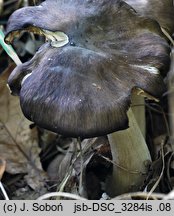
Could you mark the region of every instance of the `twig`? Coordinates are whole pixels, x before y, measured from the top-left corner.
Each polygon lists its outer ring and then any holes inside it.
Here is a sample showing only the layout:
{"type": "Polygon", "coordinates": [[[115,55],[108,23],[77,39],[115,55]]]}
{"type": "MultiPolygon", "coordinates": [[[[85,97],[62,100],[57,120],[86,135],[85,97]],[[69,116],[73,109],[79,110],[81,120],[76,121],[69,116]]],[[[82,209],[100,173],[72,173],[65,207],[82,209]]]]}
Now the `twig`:
{"type": "Polygon", "coordinates": [[[38,200],[42,200],[47,199],[53,197],[59,197],[57,196],[61,197],[64,197],[77,200],[88,200],[75,194],[68,193],[62,192],[53,192],[51,193],[50,193],[43,195],[36,199],[38,200]]]}
{"type": "Polygon", "coordinates": [[[79,194],[81,194],[81,192],[83,189],[83,161],[84,163],[83,158],[83,153],[82,149],[81,140],[80,138],[77,138],[77,140],[80,150],[80,172],[79,187],[79,194]]]}
{"type": "Polygon", "coordinates": [[[109,159],[109,158],[106,157],[98,153],[97,153],[100,157],[111,163],[121,169],[125,171],[125,172],[129,172],[131,174],[142,174],[142,175],[146,173],[143,173],[137,170],[138,171],[134,170],[136,171],[130,170],[120,165],[114,161],[109,159]]]}
{"type": "Polygon", "coordinates": [[[152,188],[151,187],[150,193],[149,191],[147,198],[146,199],[147,201],[152,194],[158,185],[163,175],[165,167],[164,154],[164,148],[163,150],[164,144],[164,140],[162,144],[161,142],[161,150],[162,164],[162,169],[160,175],[158,179],[152,188]]]}
{"type": "Polygon", "coordinates": [[[7,194],[1,181],[0,182],[0,188],[4,196],[5,200],[9,200],[9,198],[7,194]]]}
{"type": "Polygon", "coordinates": [[[131,192],[133,193],[129,193],[123,194],[113,198],[112,200],[133,200],[133,198],[136,198],[136,201],[138,197],[141,199],[145,200],[146,198],[147,200],[147,196],[151,199],[155,200],[162,199],[165,197],[165,194],[156,193],[152,193],[149,197],[149,193],[147,192],[131,192]]]}

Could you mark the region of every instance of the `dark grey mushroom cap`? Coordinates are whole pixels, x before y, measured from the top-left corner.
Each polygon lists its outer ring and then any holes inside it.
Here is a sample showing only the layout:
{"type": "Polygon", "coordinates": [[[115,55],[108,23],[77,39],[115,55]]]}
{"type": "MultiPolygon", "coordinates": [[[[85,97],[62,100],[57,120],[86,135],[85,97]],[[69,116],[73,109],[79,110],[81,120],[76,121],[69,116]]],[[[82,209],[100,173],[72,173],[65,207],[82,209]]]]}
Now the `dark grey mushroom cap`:
{"type": "Polygon", "coordinates": [[[171,36],[174,32],[174,1],[172,0],[125,0],[125,2],[126,2],[132,6],[136,11],[144,16],[147,16],[152,18],[156,20],[160,23],[161,27],[165,28],[171,36]]]}
{"type": "Polygon", "coordinates": [[[22,30],[31,27],[53,31],[62,31],[68,35],[70,42],[64,46],[59,48],[52,47],[49,42],[45,43],[38,51],[31,60],[17,67],[10,76],[8,82],[13,93],[20,95],[21,107],[24,115],[39,126],[67,136],[84,138],[104,135],[128,127],[128,122],[126,113],[130,105],[130,97],[131,93],[134,88],[139,88],[155,97],[160,97],[165,90],[162,76],[167,72],[170,62],[169,54],[170,49],[163,35],[157,22],[148,18],[142,17],[136,14],[129,5],[120,0],[75,0],[73,1],[51,0],[43,2],[42,6],[29,7],[18,10],[10,18],[7,29],[7,41],[11,41],[9,39],[14,31],[22,30]],[[28,74],[31,74],[27,78],[23,78],[28,74]]]}

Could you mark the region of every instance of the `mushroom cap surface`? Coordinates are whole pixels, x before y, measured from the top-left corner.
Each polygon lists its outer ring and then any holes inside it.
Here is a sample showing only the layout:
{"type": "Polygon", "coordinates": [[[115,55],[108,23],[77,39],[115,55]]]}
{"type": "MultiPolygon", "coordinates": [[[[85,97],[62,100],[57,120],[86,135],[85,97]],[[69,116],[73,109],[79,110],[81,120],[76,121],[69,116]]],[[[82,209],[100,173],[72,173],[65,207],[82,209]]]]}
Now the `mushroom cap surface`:
{"type": "Polygon", "coordinates": [[[158,21],[163,28],[167,30],[167,31],[171,36],[174,32],[174,4],[173,0],[125,0],[125,2],[132,6],[136,11],[144,16],[147,16],[152,18],[158,21]]]}
{"type": "Polygon", "coordinates": [[[163,78],[168,70],[170,62],[170,48],[157,22],[153,20],[139,15],[127,4],[120,0],[51,0],[47,0],[39,6],[28,7],[17,10],[10,18],[7,27],[6,41],[11,42],[13,37],[20,30],[28,29],[31,30],[55,32],[60,31],[65,33],[69,39],[69,43],[59,48],[53,47],[49,41],[42,45],[31,60],[16,67],[9,77],[8,83],[13,93],[19,95],[22,111],[27,118],[41,127],[66,136],[88,138],[108,134],[128,127],[127,111],[130,106],[130,96],[134,88],[139,88],[155,97],[160,97],[165,90],[163,78]]]}

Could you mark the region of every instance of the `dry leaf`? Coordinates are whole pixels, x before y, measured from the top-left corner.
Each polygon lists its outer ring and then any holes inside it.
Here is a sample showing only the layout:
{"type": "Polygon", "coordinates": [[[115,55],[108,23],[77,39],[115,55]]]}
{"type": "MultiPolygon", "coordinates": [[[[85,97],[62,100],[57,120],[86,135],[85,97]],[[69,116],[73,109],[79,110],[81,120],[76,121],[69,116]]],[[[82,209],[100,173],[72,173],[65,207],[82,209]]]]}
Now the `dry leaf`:
{"type": "Polygon", "coordinates": [[[23,115],[20,108],[19,101],[18,97],[11,96],[7,87],[6,84],[9,73],[6,70],[0,77],[0,149],[1,155],[7,162],[6,171],[12,174],[21,173],[27,173],[27,181],[32,188],[35,189],[41,185],[45,176],[45,174],[42,169],[39,157],[40,150],[38,147],[38,139],[37,132],[36,128],[30,129],[31,122],[26,119],[23,115]]]}
{"type": "Polygon", "coordinates": [[[1,180],[3,175],[5,171],[6,165],[6,161],[4,159],[0,157],[0,180],[1,180]]]}

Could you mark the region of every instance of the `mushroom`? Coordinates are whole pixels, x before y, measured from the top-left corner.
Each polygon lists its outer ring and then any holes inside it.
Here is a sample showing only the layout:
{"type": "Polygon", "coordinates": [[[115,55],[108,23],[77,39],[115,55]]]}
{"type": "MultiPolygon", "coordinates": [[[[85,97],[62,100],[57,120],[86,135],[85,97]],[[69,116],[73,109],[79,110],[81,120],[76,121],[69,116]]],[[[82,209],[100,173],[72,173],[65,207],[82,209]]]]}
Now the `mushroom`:
{"type": "Polygon", "coordinates": [[[113,160],[118,166],[114,166],[112,180],[115,192],[110,195],[118,194],[132,190],[138,190],[147,175],[147,169],[146,162],[151,160],[148,149],[131,110],[128,112],[131,102],[131,93],[138,92],[158,99],[166,89],[162,78],[168,70],[170,60],[169,56],[170,48],[157,22],[153,20],[139,15],[127,4],[120,0],[72,0],[47,0],[38,6],[22,8],[13,13],[8,21],[6,37],[6,42],[11,43],[14,37],[18,35],[22,30],[31,31],[45,35],[49,42],[42,45],[31,60],[16,67],[10,76],[8,82],[13,94],[19,94],[22,111],[26,117],[41,127],[57,133],[72,137],[89,138],[104,135],[108,135],[112,150],[113,160]]]}
{"type": "Polygon", "coordinates": [[[125,2],[132,6],[137,12],[144,16],[152,18],[158,21],[161,27],[165,29],[170,35],[174,33],[174,26],[173,22],[174,18],[174,5],[173,0],[167,0],[163,1],[155,0],[125,0],[125,2]]]}
{"type": "MultiPolygon", "coordinates": [[[[125,2],[132,6],[138,13],[142,15],[156,20],[159,22],[161,29],[165,35],[166,35],[170,42],[174,45],[174,43],[171,37],[174,32],[174,22],[173,24],[174,16],[174,5],[173,0],[160,1],[158,0],[125,0],[125,2]]],[[[145,134],[145,106],[143,106],[145,100],[141,97],[134,96],[132,99],[133,106],[132,107],[134,114],[142,132],[144,136],[145,134]],[[141,105],[141,106],[138,105],[142,104],[141,105]]]]}

